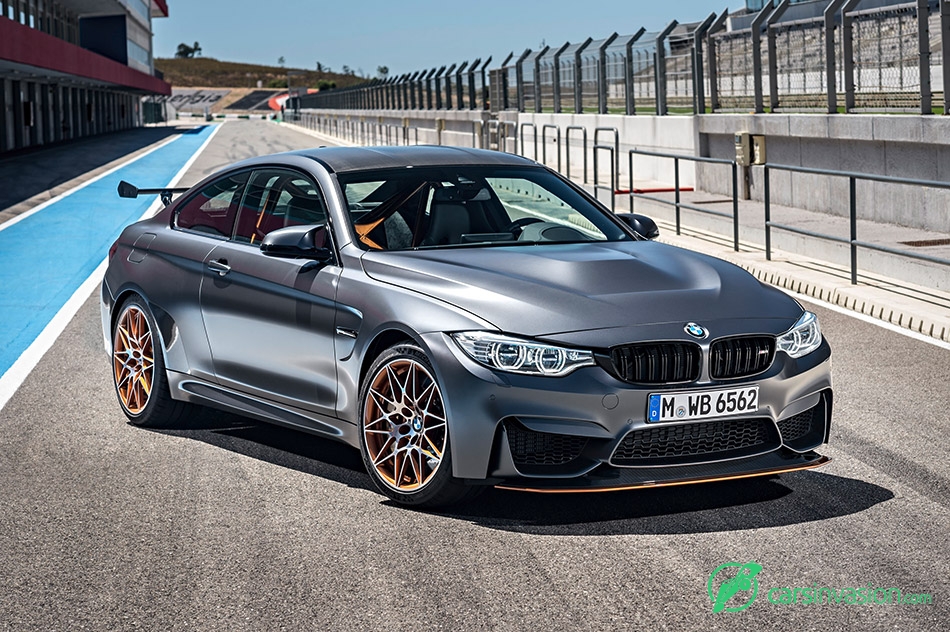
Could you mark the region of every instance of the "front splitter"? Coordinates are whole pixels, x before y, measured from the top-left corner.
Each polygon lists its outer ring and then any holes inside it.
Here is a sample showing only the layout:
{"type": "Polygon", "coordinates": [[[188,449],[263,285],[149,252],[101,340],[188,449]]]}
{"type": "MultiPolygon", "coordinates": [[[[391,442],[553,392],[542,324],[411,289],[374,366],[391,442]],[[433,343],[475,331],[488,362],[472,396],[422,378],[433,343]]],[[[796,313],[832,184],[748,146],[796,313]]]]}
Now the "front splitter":
{"type": "Polygon", "coordinates": [[[597,470],[583,477],[572,479],[524,479],[497,484],[496,489],[542,493],[581,493],[608,492],[733,480],[774,475],[817,468],[830,462],[831,458],[813,453],[790,456],[774,453],[763,456],[711,464],[650,468],[609,468],[603,472],[597,470]]]}

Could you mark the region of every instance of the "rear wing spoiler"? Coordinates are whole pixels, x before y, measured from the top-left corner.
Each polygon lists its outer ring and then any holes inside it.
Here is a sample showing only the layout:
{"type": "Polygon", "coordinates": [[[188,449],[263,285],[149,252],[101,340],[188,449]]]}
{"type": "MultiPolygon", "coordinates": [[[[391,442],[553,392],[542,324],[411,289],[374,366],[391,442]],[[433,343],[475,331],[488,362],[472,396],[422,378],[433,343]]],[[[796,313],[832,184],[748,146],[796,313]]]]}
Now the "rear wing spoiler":
{"type": "Polygon", "coordinates": [[[126,181],[120,181],[118,185],[117,190],[119,197],[135,199],[140,195],[158,194],[162,202],[166,207],[171,201],[172,195],[186,192],[190,188],[158,188],[140,189],[126,181]]]}

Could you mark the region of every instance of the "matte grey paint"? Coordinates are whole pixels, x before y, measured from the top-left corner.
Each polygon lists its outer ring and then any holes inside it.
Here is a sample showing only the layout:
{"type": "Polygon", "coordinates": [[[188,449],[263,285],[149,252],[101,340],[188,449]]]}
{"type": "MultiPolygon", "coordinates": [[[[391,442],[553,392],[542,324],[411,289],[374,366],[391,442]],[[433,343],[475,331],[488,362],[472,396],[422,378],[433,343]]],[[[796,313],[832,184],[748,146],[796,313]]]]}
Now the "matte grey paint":
{"type": "MultiPolygon", "coordinates": [[[[357,247],[335,172],[404,166],[505,164],[522,166],[535,164],[507,154],[466,149],[426,148],[329,148],[262,157],[243,162],[194,186],[195,192],[222,174],[260,166],[277,166],[301,170],[318,184],[327,202],[336,261],[301,272],[307,261],[266,257],[255,247],[169,227],[177,202],[122,232],[102,286],[103,333],[111,349],[111,316],[116,304],[131,292],[145,296],[157,319],[173,397],[228,408],[259,419],[306,429],[358,446],[359,385],[367,354],[377,336],[394,331],[420,345],[432,361],[448,410],[454,476],[469,479],[513,476],[506,444],[496,464],[491,465],[500,420],[510,416],[523,417],[532,429],[621,439],[632,428],[644,426],[648,394],[665,388],[638,386],[618,381],[598,366],[585,367],[561,379],[494,372],[469,359],[445,332],[494,329],[595,350],[639,340],[688,340],[683,324],[693,320],[710,330],[709,339],[700,342],[705,354],[715,338],[741,333],[782,334],[804,311],[795,301],[728,263],[649,241],[367,253],[357,247]],[[231,271],[222,276],[207,267],[211,260],[226,259],[231,271]]],[[[796,361],[780,352],[765,374],[735,382],[759,384],[761,412],[778,421],[814,405],[820,392],[831,387],[830,349],[825,341],[818,350],[796,361]]],[[[706,369],[698,381],[682,389],[710,387],[706,369]]]]}

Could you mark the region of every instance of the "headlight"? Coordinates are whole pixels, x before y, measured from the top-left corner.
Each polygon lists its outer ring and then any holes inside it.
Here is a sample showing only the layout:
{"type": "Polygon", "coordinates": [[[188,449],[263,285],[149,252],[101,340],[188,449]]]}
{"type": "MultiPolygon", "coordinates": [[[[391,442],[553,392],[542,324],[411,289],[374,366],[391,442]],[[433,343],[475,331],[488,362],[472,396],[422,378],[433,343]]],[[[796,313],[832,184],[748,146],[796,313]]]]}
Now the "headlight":
{"type": "Polygon", "coordinates": [[[593,352],[564,348],[520,339],[499,334],[484,332],[461,332],[449,334],[468,356],[486,367],[497,370],[522,374],[552,376],[565,376],[580,367],[594,364],[593,352]]]}
{"type": "Polygon", "coordinates": [[[793,358],[799,358],[815,350],[821,345],[822,337],[817,316],[810,312],[806,311],[791,329],[777,338],[777,348],[785,352],[793,358]]]}

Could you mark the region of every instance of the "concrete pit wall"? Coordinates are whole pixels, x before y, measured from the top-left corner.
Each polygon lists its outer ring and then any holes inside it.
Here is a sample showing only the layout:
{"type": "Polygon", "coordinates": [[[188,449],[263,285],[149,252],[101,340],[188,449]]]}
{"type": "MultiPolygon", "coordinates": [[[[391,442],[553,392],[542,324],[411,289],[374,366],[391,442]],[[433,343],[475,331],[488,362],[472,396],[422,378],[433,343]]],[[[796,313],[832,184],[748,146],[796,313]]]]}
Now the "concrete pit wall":
{"type": "MultiPolygon", "coordinates": [[[[768,163],[865,173],[923,180],[950,181],[950,118],[914,115],[866,115],[780,114],[748,115],[717,114],[698,116],[699,145],[704,155],[731,159],[735,156],[734,133],[741,131],[765,135],[768,163]]],[[[950,191],[946,190],[858,180],[856,187],[858,218],[939,232],[950,232],[950,191]]],[[[770,170],[770,194],[772,203],[848,217],[849,212],[849,178],[770,170]]],[[[700,165],[696,168],[698,189],[729,195],[731,186],[726,166],[700,165]]],[[[763,168],[754,166],[749,169],[750,196],[755,200],[763,200],[763,168]]]]}

